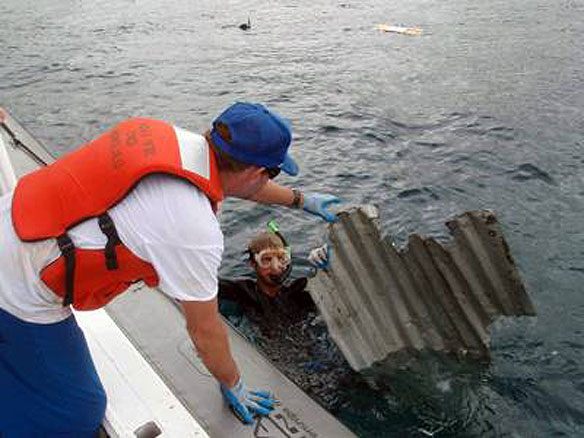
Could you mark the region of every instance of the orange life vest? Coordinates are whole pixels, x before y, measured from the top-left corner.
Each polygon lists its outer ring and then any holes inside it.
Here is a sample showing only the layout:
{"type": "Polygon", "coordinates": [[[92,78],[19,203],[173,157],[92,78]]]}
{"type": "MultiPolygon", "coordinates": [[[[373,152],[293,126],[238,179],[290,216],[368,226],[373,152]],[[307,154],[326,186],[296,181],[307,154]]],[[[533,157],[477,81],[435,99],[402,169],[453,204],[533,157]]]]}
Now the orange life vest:
{"type": "Polygon", "coordinates": [[[53,292],[64,299],[64,305],[72,304],[77,310],[88,310],[102,307],[133,283],[142,280],[149,286],[158,285],[158,277],[153,266],[139,258],[121,243],[107,210],[123,199],[144,176],[155,173],[165,173],[183,178],[192,183],[207,195],[214,207],[224,198],[214,155],[206,143],[188,141],[188,137],[194,135],[161,121],[137,118],[122,122],[113,129],[48,166],[26,175],[19,180],[13,196],[12,219],[16,233],[22,241],[33,241],[56,238],[62,253],[61,257],[46,266],[41,273],[41,279],[53,292]],[[74,248],[66,230],[88,219],[97,217],[108,242],[104,250],[89,250],[74,248]]]}

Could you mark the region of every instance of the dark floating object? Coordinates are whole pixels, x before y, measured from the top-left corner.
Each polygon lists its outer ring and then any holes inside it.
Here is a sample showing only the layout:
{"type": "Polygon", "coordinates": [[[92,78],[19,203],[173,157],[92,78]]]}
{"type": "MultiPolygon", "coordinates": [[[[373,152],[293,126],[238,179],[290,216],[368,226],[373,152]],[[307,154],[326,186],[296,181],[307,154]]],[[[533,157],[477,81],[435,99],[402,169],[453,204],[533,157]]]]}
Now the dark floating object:
{"type": "Polygon", "coordinates": [[[243,23],[239,25],[239,28],[242,30],[249,30],[251,27],[251,23],[249,15],[248,18],[247,23],[243,23]]]}

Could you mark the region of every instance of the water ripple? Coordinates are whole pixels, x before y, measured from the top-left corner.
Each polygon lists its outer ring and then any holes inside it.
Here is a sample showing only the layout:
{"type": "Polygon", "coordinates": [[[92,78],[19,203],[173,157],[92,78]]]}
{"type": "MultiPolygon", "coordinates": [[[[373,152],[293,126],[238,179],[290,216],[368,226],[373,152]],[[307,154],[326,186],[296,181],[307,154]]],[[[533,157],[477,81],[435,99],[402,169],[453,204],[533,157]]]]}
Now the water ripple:
{"type": "Polygon", "coordinates": [[[551,185],[556,185],[555,180],[546,172],[533,164],[529,163],[525,163],[520,165],[514,169],[508,172],[511,176],[511,179],[518,181],[523,182],[534,180],[539,180],[551,185]]]}

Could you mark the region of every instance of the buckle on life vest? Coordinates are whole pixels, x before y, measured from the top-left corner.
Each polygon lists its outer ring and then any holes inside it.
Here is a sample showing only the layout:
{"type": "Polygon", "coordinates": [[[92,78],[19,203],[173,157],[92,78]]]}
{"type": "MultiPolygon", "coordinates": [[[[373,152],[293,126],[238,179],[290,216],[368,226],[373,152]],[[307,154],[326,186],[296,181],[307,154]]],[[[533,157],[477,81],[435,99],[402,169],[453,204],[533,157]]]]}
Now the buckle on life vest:
{"type": "MultiPolygon", "coordinates": [[[[56,238],[60,250],[65,262],[65,295],[63,301],[63,307],[73,304],[74,300],[74,286],[76,261],[75,254],[75,247],[70,237],[67,233],[63,233],[56,238]]],[[[100,228],[107,238],[106,246],[104,251],[107,270],[113,270],[118,269],[118,264],[115,246],[121,243],[115,225],[107,212],[98,217],[98,223],[100,228]]]]}

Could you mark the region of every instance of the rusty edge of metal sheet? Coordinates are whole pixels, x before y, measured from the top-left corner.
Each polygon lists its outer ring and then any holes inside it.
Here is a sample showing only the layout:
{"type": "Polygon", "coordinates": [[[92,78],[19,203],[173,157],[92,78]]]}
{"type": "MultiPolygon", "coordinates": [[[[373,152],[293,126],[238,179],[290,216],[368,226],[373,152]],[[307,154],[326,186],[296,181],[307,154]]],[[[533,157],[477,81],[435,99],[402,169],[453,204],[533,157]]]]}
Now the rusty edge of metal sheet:
{"type": "Polygon", "coordinates": [[[311,281],[309,289],[328,326],[331,335],[352,367],[359,371],[400,350],[428,350],[454,352],[488,360],[490,351],[489,324],[498,315],[535,315],[535,309],[526,292],[494,212],[486,210],[466,212],[445,223],[454,239],[447,245],[442,245],[432,238],[415,234],[410,236],[408,244],[402,251],[386,239],[382,239],[378,224],[379,215],[375,206],[367,205],[352,208],[339,214],[339,222],[329,226],[330,263],[326,271],[321,270],[311,281]]]}

